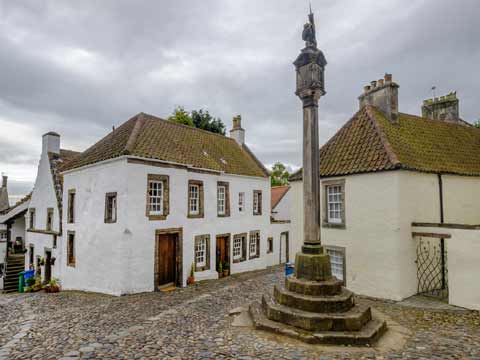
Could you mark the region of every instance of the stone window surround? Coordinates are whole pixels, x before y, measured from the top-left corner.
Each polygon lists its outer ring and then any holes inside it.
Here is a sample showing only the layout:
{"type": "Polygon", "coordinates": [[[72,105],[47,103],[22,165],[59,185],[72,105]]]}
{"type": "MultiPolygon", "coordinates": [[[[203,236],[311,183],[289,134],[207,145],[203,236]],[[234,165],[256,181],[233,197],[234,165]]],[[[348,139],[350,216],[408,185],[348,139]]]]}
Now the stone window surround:
{"type": "Polygon", "coordinates": [[[67,231],[67,257],[66,259],[68,268],[69,267],[75,267],[76,265],[75,241],[75,232],[73,231],[67,231]],[[71,243],[70,239],[74,239],[71,243]],[[72,247],[73,244],[73,249],[72,247]]]}
{"type": "Polygon", "coordinates": [[[210,236],[209,234],[205,234],[203,235],[199,235],[195,236],[194,241],[194,256],[195,268],[195,272],[199,272],[203,271],[210,270],[210,236]],[[205,265],[201,266],[200,267],[197,263],[196,251],[198,242],[199,242],[204,239],[205,239],[206,243],[205,256],[205,265]]]}
{"type": "Polygon", "coordinates": [[[220,217],[229,217],[230,215],[230,199],[229,182],[218,181],[217,184],[217,216],[220,217]],[[221,186],[225,187],[225,212],[222,214],[218,213],[218,187],[219,187],[221,186]]]}
{"type": "Polygon", "coordinates": [[[253,209],[253,215],[258,216],[258,215],[262,215],[262,191],[260,190],[254,190],[253,193],[253,199],[252,203],[253,209]],[[255,205],[255,196],[259,197],[258,198],[258,208],[256,212],[255,205]]]}
{"type": "Polygon", "coordinates": [[[338,246],[330,245],[324,245],[326,251],[328,250],[332,250],[337,251],[342,253],[343,257],[343,286],[346,287],[347,272],[346,269],[346,249],[347,248],[338,246]]]}
{"type": "Polygon", "coordinates": [[[46,226],[46,231],[51,231],[53,226],[54,210],[54,208],[50,208],[52,207],[48,208],[47,209],[46,226]]]}
{"type": "Polygon", "coordinates": [[[190,218],[204,218],[204,186],[203,181],[199,180],[189,180],[188,183],[187,210],[188,214],[187,217],[190,218]],[[199,189],[199,193],[198,195],[199,199],[198,204],[199,202],[199,210],[197,214],[192,214],[190,211],[190,186],[193,185],[197,185],[199,189]]]}
{"type": "Polygon", "coordinates": [[[104,222],[107,223],[115,223],[117,222],[118,214],[118,201],[117,192],[107,192],[105,196],[105,203],[104,222]],[[114,198],[115,200],[112,204],[114,208],[113,207],[110,211],[109,208],[109,200],[110,198],[114,198]]]}
{"type": "Polygon", "coordinates": [[[232,239],[232,262],[235,263],[246,261],[247,257],[247,248],[248,234],[246,233],[243,233],[239,234],[235,234],[232,239]],[[242,239],[241,242],[241,257],[236,259],[233,256],[233,245],[235,241],[235,239],[239,239],[238,238],[242,239]]]}
{"type": "Polygon", "coordinates": [[[29,208],[28,212],[29,216],[29,229],[35,229],[35,225],[36,219],[35,220],[36,209],[34,208],[29,208]]]}
{"type": "Polygon", "coordinates": [[[149,174],[147,175],[146,194],[146,217],[150,220],[166,220],[169,214],[169,175],[149,174]],[[163,184],[163,214],[150,214],[150,200],[149,191],[150,181],[161,181],[163,184]]]}
{"type": "Polygon", "coordinates": [[[322,227],[327,228],[346,229],[346,210],[345,187],[346,179],[337,179],[333,180],[321,180],[322,192],[322,227]],[[332,223],[328,221],[328,200],[327,187],[336,185],[341,187],[342,202],[341,217],[341,223],[332,223]]]}
{"type": "Polygon", "coordinates": [[[273,246],[274,238],[272,237],[268,237],[267,240],[267,254],[272,253],[273,253],[273,248],[274,244],[273,246]]]}
{"type": "Polygon", "coordinates": [[[74,189],[70,189],[68,190],[67,207],[67,223],[74,223],[75,221],[75,206],[76,194],[76,190],[74,189]]]}
{"type": "Polygon", "coordinates": [[[253,230],[255,231],[250,231],[249,236],[249,245],[248,250],[249,260],[259,258],[260,256],[260,246],[261,240],[260,242],[261,237],[260,234],[260,230],[253,230]],[[250,248],[252,240],[255,236],[256,246],[256,253],[255,255],[251,255],[250,250],[250,248]]]}

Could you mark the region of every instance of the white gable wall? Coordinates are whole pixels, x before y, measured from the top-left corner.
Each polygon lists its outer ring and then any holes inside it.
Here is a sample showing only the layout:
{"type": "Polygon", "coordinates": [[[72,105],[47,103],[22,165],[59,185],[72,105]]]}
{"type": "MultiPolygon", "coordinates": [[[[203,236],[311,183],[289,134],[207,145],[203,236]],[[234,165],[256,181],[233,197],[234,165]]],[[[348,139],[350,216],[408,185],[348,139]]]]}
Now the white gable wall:
{"type": "Polygon", "coordinates": [[[275,207],[276,208],[272,209],[273,215],[276,220],[289,220],[291,217],[291,213],[292,199],[291,190],[290,188],[280,201],[275,207]]]}

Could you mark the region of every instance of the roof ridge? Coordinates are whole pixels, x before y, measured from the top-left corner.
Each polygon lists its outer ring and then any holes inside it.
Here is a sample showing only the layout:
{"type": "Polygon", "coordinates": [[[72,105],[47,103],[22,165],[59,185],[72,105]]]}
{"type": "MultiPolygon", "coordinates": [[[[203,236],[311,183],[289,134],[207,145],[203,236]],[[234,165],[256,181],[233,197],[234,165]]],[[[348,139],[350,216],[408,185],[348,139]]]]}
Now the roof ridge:
{"type": "Polygon", "coordinates": [[[392,164],[397,167],[402,165],[392,147],[386,135],[377,122],[375,114],[372,112],[379,109],[371,105],[364,106],[365,111],[375,130],[380,139],[385,151],[387,154],[392,164]]]}
{"type": "MultiPolygon", "coordinates": [[[[260,168],[266,177],[268,177],[270,176],[270,172],[268,170],[264,165],[249,148],[245,143],[241,145],[243,146],[239,146],[241,150],[246,152],[254,161],[260,168]]],[[[234,140],[237,145],[239,144],[233,139],[231,140],[234,140]]]]}
{"type": "Polygon", "coordinates": [[[127,155],[131,153],[134,149],[135,145],[144,123],[145,123],[146,119],[145,118],[145,114],[142,112],[136,115],[136,117],[135,124],[131,132],[124,149],[123,154],[127,155]]]}

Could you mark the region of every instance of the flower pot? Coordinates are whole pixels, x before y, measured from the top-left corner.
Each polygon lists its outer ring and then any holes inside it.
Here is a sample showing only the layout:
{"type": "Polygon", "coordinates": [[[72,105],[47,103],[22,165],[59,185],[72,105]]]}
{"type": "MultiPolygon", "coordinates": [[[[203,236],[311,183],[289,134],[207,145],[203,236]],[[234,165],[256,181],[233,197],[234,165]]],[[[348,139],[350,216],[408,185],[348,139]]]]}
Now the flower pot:
{"type": "Polygon", "coordinates": [[[194,277],[193,276],[189,276],[187,279],[187,285],[193,285],[195,281],[194,277]]]}
{"type": "Polygon", "coordinates": [[[223,277],[223,272],[218,272],[218,277],[221,278],[223,277]]]}
{"type": "Polygon", "coordinates": [[[223,270],[223,276],[225,277],[229,276],[229,270],[227,269],[225,270],[223,270]]]}

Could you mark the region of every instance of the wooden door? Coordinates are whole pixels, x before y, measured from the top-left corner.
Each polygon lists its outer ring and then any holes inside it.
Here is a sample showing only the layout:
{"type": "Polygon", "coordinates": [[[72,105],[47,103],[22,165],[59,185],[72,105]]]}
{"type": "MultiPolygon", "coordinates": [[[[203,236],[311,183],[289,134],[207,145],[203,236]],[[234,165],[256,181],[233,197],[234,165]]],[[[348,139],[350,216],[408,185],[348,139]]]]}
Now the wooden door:
{"type": "Polygon", "coordinates": [[[51,279],[51,251],[46,251],[45,254],[45,283],[48,283],[51,279]]]}
{"type": "Polygon", "coordinates": [[[176,280],[176,239],[176,235],[172,234],[158,235],[157,242],[158,240],[158,285],[160,286],[172,283],[174,284],[176,280]]]}
{"type": "Polygon", "coordinates": [[[222,262],[222,264],[226,263],[230,265],[229,256],[229,236],[221,236],[216,238],[216,270],[218,270],[220,262],[222,262]]]}

